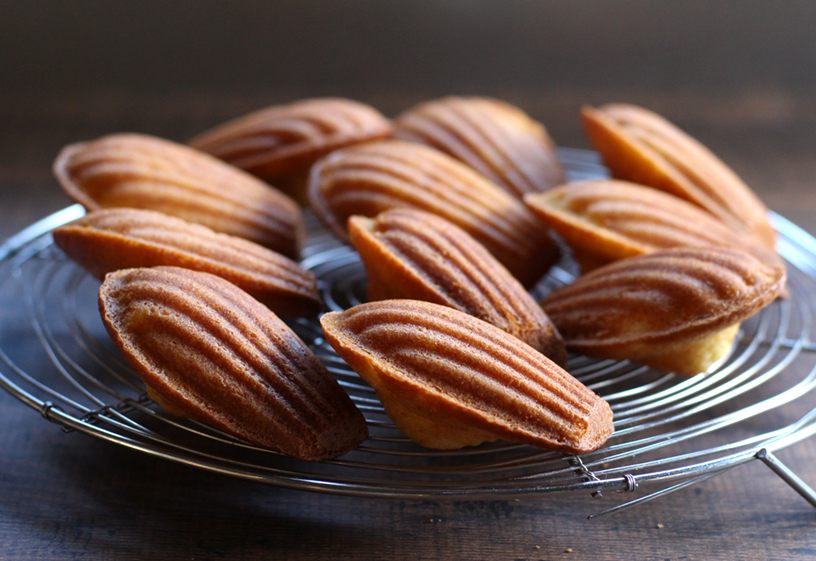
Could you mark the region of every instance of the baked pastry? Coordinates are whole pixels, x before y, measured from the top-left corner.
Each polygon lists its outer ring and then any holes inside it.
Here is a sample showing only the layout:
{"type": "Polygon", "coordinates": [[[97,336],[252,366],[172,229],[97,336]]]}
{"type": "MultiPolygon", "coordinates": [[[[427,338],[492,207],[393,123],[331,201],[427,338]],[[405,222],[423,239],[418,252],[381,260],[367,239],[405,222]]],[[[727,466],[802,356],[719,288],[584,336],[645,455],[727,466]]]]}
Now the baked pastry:
{"type": "Polygon", "coordinates": [[[781,267],[785,264],[776,252],[736,232],[710,214],[686,201],[652,188],[615,180],[599,180],[563,185],[545,193],[531,194],[525,197],[526,204],[571,247],[584,272],[619,259],[675,247],[711,246],[736,248],[750,253],[768,265],[781,267]]]}
{"type": "Polygon", "coordinates": [[[394,137],[431,146],[469,165],[496,184],[518,197],[527,193],[544,191],[564,182],[564,175],[553,144],[545,128],[517,107],[495,99],[472,97],[447,97],[423,103],[406,111],[395,120],[394,137]]]}
{"type": "Polygon", "coordinates": [[[120,269],[160,266],[176,266],[215,274],[235,284],[283,318],[291,318],[317,314],[321,306],[314,275],[289,258],[244,239],[217,233],[209,228],[156,212],[138,209],[118,208],[94,211],[79,219],[56,229],[52,232],[55,243],[71,258],[100,280],[108,273],[120,269]]]}
{"type": "Polygon", "coordinates": [[[583,123],[588,136],[614,177],[665,191],[701,207],[737,231],[752,236],[771,250],[775,244],[776,234],[769,221],[767,210],[762,202],[738,176],[708,149],[659,115],[640,107],[624,104],[610,104],[596,109],[588,107],[583,109],[583,123]]]}
{"type": "Polygon", "coordinates": [[[313,210],[328,228],[344,240],[348,240],[346,223],[350,215],[374,216],[391,208],[413,208],[441,216],[466,231],[485,247],[525,286],[529,286],[539,279],[558,257],[558,249],[543,225],[523,203],[507,193],[467,166],[430,147],[404,141],[388,140],[354,146],[331,153],[313,166],[309,182],[309,193],[313,210]]]}
{"type": "Polygon", "coordinates": [[[189,147],[154,137],[136,134],[114,134],[89,142],[70,145],[63,149],[54,164],[54,173],[67,194],[89,210],[118,207],[132,207],[158,211],[206,226],[218,232],[245,238],[292,258],[296,258],[305,233],[300,210],[296,203],[280,192],[239,169],[189,147]]]}
{"type": "Polygon", "coordinates": [[[338,98],[319,98],[302,100],[257,111],[216,127],[197,136],[189,142],[191,146],[239,167],[279,188],[303,204],[307,202],[305,185],[309,169],[314,162],[325,154],[342,147],[387,137],[393,130],[392,123],[372,107],[356,101],[338,98]]]}
{"type": "Polygon", "coordinates": [[[538,304],[515,278],[482,246],[460,228],[435,215],[411,209],[394,209],[381,213],[374,219],[353,215],[348,222],[350,239],[366,268],[369,300],[400,299],[422,300],[451,307],[483,320],[519,338],[558,364],[565,367],[567,356],[562,339],[538,304]]]}
{"type": "Polygon", "coordinates": [[[374,388],[387,413],[401,431],[417,443],[430,448],[453,449],[504,439],[574,454],[589,452],[601,446],[613,432],[612,413],[608,404],[547,358],[518,339],[487,323],[454,309],[429,303],[407,300],[387,300],[359,305],[345,311],[326,314],[320,319],[326,338],[345,361],[374,388]]]}
{"type": "Polygon", "coordinates": [[[540,303],[563,337],[568,349],[593,357],[634,361],[664,371],[687,375],[702,373],[728,353],[741,321],[753,315],[777,297],[785,282],[785,269],[764,264],[745,252],[724,248],[698,247],[667,250],[621,260],[602,267],[553,292],[540,303]]]}
{"type": "Polygon", "coordinates": [[[174,267],[157,267],[116,271],[107,276],[100,289],[99,302],[102,319],[112,339],[129,363],[144,380],[150,396],[169,413],[209,424],[247,442],[303,460],[314,461],[336,457],[354,448],[368,436],[365,420],[350,398],[306,345],[275,315],[233,284],[213,275],[174,267]]]}

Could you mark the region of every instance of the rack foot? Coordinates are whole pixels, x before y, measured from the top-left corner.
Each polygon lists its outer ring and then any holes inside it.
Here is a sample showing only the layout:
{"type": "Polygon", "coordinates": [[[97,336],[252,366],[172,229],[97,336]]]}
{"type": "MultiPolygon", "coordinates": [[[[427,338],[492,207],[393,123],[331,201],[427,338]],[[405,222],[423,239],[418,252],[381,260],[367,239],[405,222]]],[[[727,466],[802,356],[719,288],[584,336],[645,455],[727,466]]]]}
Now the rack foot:
{"type": "Polygon", "coordinates": [[[782,479],[792,487],[798,493],[813,506],[816,507],[816,492],[796,475],[769,451],[763,448],[756,453],[756,457],[764,463],[782,479]]]}

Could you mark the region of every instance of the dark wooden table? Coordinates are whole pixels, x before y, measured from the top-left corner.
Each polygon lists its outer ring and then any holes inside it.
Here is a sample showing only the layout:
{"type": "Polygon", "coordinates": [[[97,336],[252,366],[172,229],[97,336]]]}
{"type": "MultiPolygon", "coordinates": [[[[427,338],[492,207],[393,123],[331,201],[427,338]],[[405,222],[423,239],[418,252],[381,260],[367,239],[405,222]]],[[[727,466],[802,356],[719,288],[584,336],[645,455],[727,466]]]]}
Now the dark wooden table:
{"type": "MultiPolygon", "coordinates": [[[[812,559],[816,554],[816,511],[758,460],[658,500],[588,522],[586,516],[629,498],[610,493],[600,500],[581,494],[506,501],[419,502],[357,499],[284,490],[215,475],[151,457],[78,434],[66,434],[5,392],[0,391],[0,559],[443,559],[763,559],[812,559]]],[[[785,92],[662,93],[590,90],[569,92],[519,92],[507,97],[547,124],[558,144],[587,148],[576,115],[581,104],[626,101],[643,104],[668,116],[717,152],[740,173],[772,209],[816,234],[816,105],[808,97],[785,92]]],[[[0,240],[69,203],[50,174],[50,162],[63,144],[117,131],[141,131],[180,140],[224,119],[284,99],[275,95],[107,95],[87,97],[0,97],[0,240]]],[[[806,481],[816,485],[816,442],[811,438],[777,454],[806,481]]],[[[390,115],[423,98],[422,92],[396,95],[380,94],[366,98],[390,115]]],[[[787,412],[793,419],[816,406],[813,395],[793,403],[787,412]]],[[[0,333],[14,327],[0,322],[0,333]]]]}

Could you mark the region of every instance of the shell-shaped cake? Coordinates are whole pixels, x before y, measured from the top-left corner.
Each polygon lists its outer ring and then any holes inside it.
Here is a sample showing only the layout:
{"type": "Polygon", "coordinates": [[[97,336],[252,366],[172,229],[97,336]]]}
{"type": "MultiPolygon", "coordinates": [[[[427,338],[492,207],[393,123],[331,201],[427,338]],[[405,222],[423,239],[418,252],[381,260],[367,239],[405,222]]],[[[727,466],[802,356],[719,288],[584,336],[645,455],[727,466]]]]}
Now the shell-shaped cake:
{"type": "Polygon", "coordinates": [[[517,107],[495,99],[471,97],[447,97],[442,99],[423,103],[406,111],[396,119],[394,137],[429,145],[467,164],[495,183],[518,197],[530,192],[541,192],[564,182],[564,173],[557,156],[554,145],[545,128],[517,107]]]}
{"type": "Polygon", "coordinates": [[[321,306],[314,275],[289,258],[242,238],[217,233],[206,227],[153,211],[125,208],[96,210],[79,219],[52,231],[55,243],[72,259],[100,280],[109,272],[122,269],[161,266],[176,266],[214,274],[235,284],[281,317],[290,318],[317,314],[321,306]]]}
{"type": "Polygon", "coordinates": [[[216,276],[174,267],[123,270],[109,274],[100,288],[99,302],[102,319],[111,337],[128,362],[144,380],[150,396],[169,413],[209,424],[247,442],[303,460],[314,461],[337,457],[354,448],[368,436],[365,420],[349,397],[312,352],[280,319],[240,289],[216,276]]]}
{"type": "Polygon", "coordinates": [[[388,415],[402,432],[422,446],[439,449],[455,449],[501,439],[524,443],[569,453],[584,453],[600,447],[613,432],[612,413],[607,403],[546,357],[518,339],[487,323],[454,309],[430,303],[407,300],[389,300],[358,305],[345,311],[325,314],[321,321],[326,338],[344,360],[374,388],[388,415]]]}
{"type": "Polygon", "coordinates": [[[451,307],[483,320],[519,338],[561,366],[565,366],[567,357],[563,341],[541,308],[519,282],[480,244],[460,228],[435,215],[411,209],[394,209],[380,214],[374,219],[353,215],[348,222],[350,238],[366,269],[369,300],[405,299],[426,301],[451,307]]]}
{"type": "Polygon", "coordinates": [[[330,230],[343,239],[348,240],[346,222],[351,215],[373,216],[393,208],[411,208],[436,214],[459,226],[484,246],[525,286],[533,284],[558,258],[558,249],[541,222],[523,203],[462,163],[430,147],[404,141],[388,140],[354,146],[331,153],[313,166],[309,181],[309,194],[313,209],[330,230]]]}
{"type": "Polygon", "coordinates": [[[736,250],[710,247],[673,249],[621,260],[602,267],[549,294],[541,304],[563,337],[568,349],[596,358],[627,359],[665,371],[688,375],[703,372],[727,354],[741,321],[753,315],[776,298],[784,286],[786,276],[784,268],[767,266],[749,254],[736,250]]]}
{"type": "Polygon", "coordinates": [[[317,159],[338,148],[387,137],[393,130],[392,123],[373,107],[356,101],[339,98],[318,98],[297,101],[289,104],[269,107],[225,123],[199,135],[189,142],[191,146],[239,167],[279,188],[301,202],[306,202],[305,184],[309,169],[317,159]]]}
{"type": "Polygon", "coordinates": [[[752,254],[765,264],[783,267],[783,262],[776,252],[757,242],[752,242],[700,208],[674,196],[651,188],[623,181],[602,180],[567,184],[543,193],[526,195],[525,203],[572,248],[577,260],[585,271],[619,259],[676,247],[708,246],[737,248],[752,254]]]}
{"type": "Polygon", "coordinates": [[[304,228],[299,206],[287,196],[252,176],[207,154],[167,140],[140,134],[114,134],[89,142],[70,145],[62,150],[54,164],[54,173],[68,195],[89,210],[117,207],[132,207],[158,211],[206,226],[216,231],[245,238],[292,258],[297,257],[304,235],[304,228]]]}
{"type": "Polygon", "coordinates": [[[689,201],[712,214],[735,230],[751,235],[769,248],[774,248],[776,235],[770,224],[766,207],[744,182],[725,164],[707,148],[661,116],[640,107],[626,104],[609,104],[596,109],[588,107],[583,109],[583,123],[588,136],[614,177],[662,190],[689,201]]]}

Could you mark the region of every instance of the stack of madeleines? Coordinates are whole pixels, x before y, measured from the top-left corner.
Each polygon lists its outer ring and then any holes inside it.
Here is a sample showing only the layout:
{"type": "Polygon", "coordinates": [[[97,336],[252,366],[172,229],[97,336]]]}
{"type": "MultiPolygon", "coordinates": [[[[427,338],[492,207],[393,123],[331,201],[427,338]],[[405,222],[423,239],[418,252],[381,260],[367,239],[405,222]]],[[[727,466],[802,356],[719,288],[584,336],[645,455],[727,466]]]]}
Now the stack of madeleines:
{"type": "Polygon", "coordinates": [[[249,443],[309,462],[333,458],[353,449],[368,437],[366,420],[326,367],[282,320],[318,315],[322,308],[315,277],[297,263],[305,231],[299,205],[308,205],[330,231],[357,249],[368,277],[368,303],[320,317],[326,339],[349,366],[374,388],[390,418],[405,435],[427,448],[454,449],[502,439],[576,455],[602,447],[613,431],[611,406],[568,373],[567,351],[600,358],[625,359],[686,376],[704,372],[728,353],[741,322],[784,293],[786,273],[764,205],[726,165],[699,143],[656,114],[627,104],[584,109],[585,130],[616,179],[568,184],[546,129],[515,106],[493,99],[450,97],[419,104],[391,121],[366,104],[344,99],[311,99],[261,110],[200,134],[185,145],[139,134],[117,134],[63,148],[53,169],[64,190],[89,211],[83,218],[53,231],[55,244],[102,282],[98,298],[102,320],[113,341],[144,382],[149,396],[169,413],[205,422],[249,443]],[[557,260],[566,247],[585,274],[537,303],[528,292],[557,260]]]}

